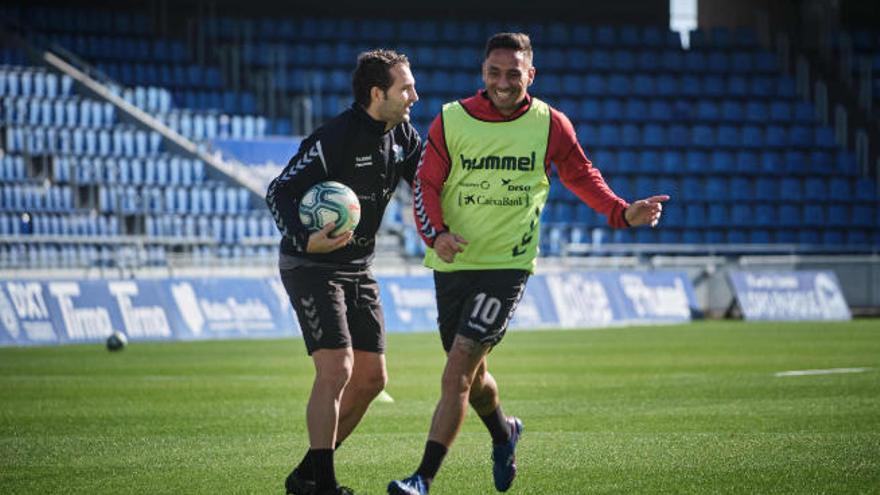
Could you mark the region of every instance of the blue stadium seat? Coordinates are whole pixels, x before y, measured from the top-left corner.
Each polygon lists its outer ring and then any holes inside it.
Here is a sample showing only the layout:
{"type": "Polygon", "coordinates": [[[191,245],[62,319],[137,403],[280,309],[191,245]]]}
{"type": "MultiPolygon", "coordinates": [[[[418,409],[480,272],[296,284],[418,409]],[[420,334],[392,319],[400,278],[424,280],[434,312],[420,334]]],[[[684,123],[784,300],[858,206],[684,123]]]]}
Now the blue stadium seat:
{"type": "Polygon", "coordinates": [[[850,209],[848,205],[844,204],[830,204],[827,208],[826,224],[831,226],[842,227],[848,225],[850,222],[850,209]]]}
{"type": "Polygon", "coordinates": [[[632,93],[631,81],[629,77],[621,74],[612,74],[608,79],[607,90],[609,94],[621,97],[630,96],[632,93]]]}
{"type": "Polygon", "coordinates": [[[790,103],[786,101],[774,101],[770,103],[769,114],[769,120],[776,123],[787,124],[792,121],[792,107],[790,103]]]}
{"type": "Polygon", "coordinates": [[[680,199],[692,201],[701,201],[706,199],[706,193],[701,180],[694,176],[684,176],[681,181],[680,199]]]}
{"type": "MultiPolygon", "coordinates": [[[[561,78],[561,85],[563,94],[574,95],[579,95],[585,91],[585,81],[583,77],[579,75],[566,73],[561,78]]],[[[592,113],[594,119],[597,114],[592,113]]]]}
{"type": "Polygon", "coordinates": [[[714,227],[725,227],[728,223],[728,206],[722,203],[710,202],[707,207],[708,208],[707,217],[707,225],[714,227]]]}
{"type": "Polygon", "coordinates": [[[714,127],[703,124],[698,124],[691,128],[690,144],[692,147],[711,148],[716,146],[716,139],[714,127]]]}
{"type": "MultiPolygon", "coordinates": [[[[748,96],[748,83],[745,77],[737,75],[732,75],[727,77],[727,95],[735,97],[744,97],[748,96]]],[[[734,62],[734,68],[736,68],[735,61],[734,62]]]]}
{"type": "Polygon", "coordinates": [[[726,86],[725,79],[719,75],[710,74],[703,77],[703,94],[710,97],[717,98],[724,96],[726,93],[726,86]]]}
{"type": "Polygon", "coordinates": [[[813,146],[813,134],[808,126],[796,125],[789,129],[788,144],[800,148],[807,148],[813,146]]]}
{"type": "Polygon", "coordinates": [[[653,96],[655,93],[655,80],[652,75],[639,73],[635,75],[632,80],[632,91],[634,95],[641,96],[653,96]]]}
{"type": "Polygon", "coordinates": [[[729,184],[725,177],[718,176],[708,176],[705,181],[705,198],[714,201],[724,201],[730,198],[729,184]]]}
{"type": "Polygon", "coordinates": [[[776,175],[782,175],[785,171],[785,162],[782,154],[778,152],[765,151],[760,153],[760,171],[765,174],[776,175]]]}
{"type": "Polygon", "coordinates": [[[673,113],[671,105],[668,101],[657,99],[655,99],[648,102],[648,119],[652,121],[658,121],[667,122],[673,119],[673,113]]]}
{"type": "Polygon", "coordinates": [[[745,200],[752,200],[752,188],[749,179],[741,176],[733,176],[730,180],[730,193],[729,195],[731,199],[740,201],[745,200]]]}
{"type": "Polygon", "coordinates": [[[730,224],[734,226],[742,226],[751,225],[753,221],[753,214],[751,205],[744,203],[734,203],[732,206],[730,216],[730,224]]]}
{"type": "Polygon", "coordinates": [[[817,147],[827,149],[832,149],[836,148],[836,144],[833,130],[827,126],[818,126],[814,128],[814,136],[813,141],[817,147]]]}
{"type": "Polygon", "coordinates": [[[811,103],[802,101],[794,103],[793,120],[802,124],[806,124],[814,122],[816,118],[815,109],[811,103]]]}
{"type": "Polygon", "coordinates": [[[604,123],[599,125],[598,130],[598,139],[596,144],[602,146],[611,146],[615,147],[621,145],[620,129],[617,125],[604,123]]]}
{"type": "Polygon", "coordinates": [[[742,146],[745,148],[760,148],[765,145],[764,134],[759,126],[747,125],[742,127],[741,134],[742,146]]]}
{"type": "Polygon", "coordinates": [[[637,77],[646,73],[653,73],[657,71],[661,68],[660,61],[655,52],[644,50],[639,50],[636,54],[636,67],[638,70],[637,77]]]}
{"type": "Polygon", "coordinates": [[[591,52],[589,57],[590,61],[590,67],[595,71],[607,72],[611,70],[613,66],[611,52],[603,49],[593,49],[591,52]]]}
{"type": "Polygon", "coordinates": [[[803,210],[803,225],[812,226],[821,226],[825,225],[825,209],[821,204],[815,203],[805,203],[803,210]]]}
{"type": "Polygon", "coordinates": [[[690,173],[703,174],[711,171],[711,166],[709,162],[709,158],[707,153],[703,151],[689,150],[685,154],[685,170],[690,173]]]}
{"type": "Polygon", "coordinates": [[[613,53],[613,61],[614,69],[626,73],[630,73],[636,70],[636,57],[633,51],[625,50],[615,50],[613,53]]]}
{"type": "Polygon", "coordinates": [[[748,242],[748,237],[745,229],[729,229],[727,232],[726,239],[728,243],[733,244],[744,244],[748,242]]]}
{"type": "Polygon", "coordinates": [[[717,146],[725,148],[739,148],[741,144],[741,140],[738,127],[731,125],[722,125],[718,127],[717,142],[717,146]]]}
{"type": "Polygon", "coordinates": [[[662,161],[660,164],[660,171],[671,174],[682,174],[685,170],[685,161],[682,153],[678,151],[671,151],[667,150],[667,151],[662,152],[662,161]]]}
{"type": "Polygon", "coordinates": [[[709,244],[721,244],[725,242],[725,234],[726,230],[722,229],[709,229],[704,231],[705,242],[709,244]]]}
{"type": "Polygon", "coordinates": [[[792,199],[803,198],[803,190],[801,180],[797,178],[789,177],[785,177],[781,179],[779,193],[781,198],[792,199]]]}
{"type": "Polygon", "coordinates": [[[779,190],[778,181],[775,179],[767,177],[759,177],[755,180],[754,199],[761,201],[773,201],[779,199],[778,192],[779,190]]]}
{"type": "Polygon", "coordinates": [[[684,211],[684,225],[689,227],[700,228],[705,227],[707,223],[706,210],[703,203],[695,202],[697,203],[686,203],[684,211]]]}
{"type": "Polygon", "coordinates": [[[699,77],[692,75],[683,75],[680,80],[677,94],[689,97],[696,98],[702,96],[702,82],[699,77]]]}
{"type": "Polygon", "coordinates": [[[759,101],[750,101],[746,103],[745,113],[747,121],[759,124],[767,122],[770,118],[770,111],[768,106],[766,103],[759,101]]]}
{"type": "Polygon", "coordinates": [[[754,212],[755,216],[754,225],[766,227],[771,226],[777,223],[777,213],[776,208],[774,205],[766,203],[760,203],[755,205],[754,212]]]}
{"type": "Polygon", "coordinates": [[[845,244],[853,246],[862,246],[870,244],[870,238],[867,232],[863,230],[853,229],[848,229],[846,232],[845,244]]]}
{"type": "Polygon", "coordinates": [[[635,169],[645,171],[651,173],[658,171],[661,167],[661,162],[662,158],[659,152],[655,151],[644,150],[637,153],[635,158],[636,162],[635,169]]]}
{"type": "Polygon", "coordinates": [[[594,96],[599,96],[606,97],[609,93],[607,80],[603,75],[591,73],[585,76],[583,86],[583,94],[594,96]]]}
{"type": "Polygon", "coordinates": [[[721,114],[717,103],[711,100],[702,99],[697,102],[696,109],[696,118],[701,121],[707,121],[712,122],[720,120],[721,114]]]}
{"type": "Polygon", "coordinates": [[[857,204],[852,206],[852,218],[851,225],[862,227],[876,227],[878,223],[878,213],[876,205],[862,204],[857,204]]]}
{"type": "Polygon", "coordinates": [[[582,99],[580,102],[580,106],[579,113],[584,120],[593,121],[597,121],[601,119],[602,115],[599,100],[593,99],[582,99]]]}
{"type": "Polygon", "coordinates": [[[637,152],[628,149],[624,149],[617,153],[617,163],[619,171],[626,173],[638,172],[640,169],[639,165],[640,165],[639,157],[637,152]]]}
{"type": "Polygon", "coordinates": [[[675,96],[679,94],[678,89],[678,80],[672,76],[667,74],[663,74],[655,77],[655,94],[662,96],[675,96]]]}
{"type": "Polygon", "coordinates": [[[731,69],[731,61],[729,56],[726,52],[719,51],[710,52],[706,61],[706,69],[713,73],[727,74],[731,69]]]}
{"type": "Polygon", "coordinates": [[[619,120],[622,113],[623,113],[622,102],[621,100],[613,98],[605,98],[600,105],[602,117],[607,121],[615,121],[619,120]]]}
{"type": "Polygon", "coordinates": [[[665,127],[659,124],[646,124],[642,134],[642,145],[648,147],[662,147],[667,145],[665,127]]]}
{"type": "Polygon", "coordinates": [[[647,104],[644,100],[633,98],[627,98],[624,102],[622,118],[627,121],[640,122],[645,120],[648,113],[648,108],[647,104]]]}
{"type": "Polygon", "coordinates": [[[826,181],[817,177],[809,177],[805,179],[804,186],[804,199],[811,201],[825,201],[829,199],[828,192],[828,187],[826,181]]]}
{"type": "Polygon", "coordinates": [[[749,229],[749,243],[754,244],[767,244],[771,243],[771,235],[769,230],[765,229],[749,229]]]}
{"type": "Polygon", "coordinates": [[[844,231],[837,229],[822,229],[821,240],[822,244],[827,245],[840,245],[844,244],[844,231]]]}
{"type": "Polygon", "coordinates": [[[619,171],[619,165],[618,154],[616,151],[607,149],[599,149],[588,158],[597,166],[602,170],[611,171],[619,171]]]}
{"type": "Polygon", "coordinates": [[[862,177],[858,179],[855,184],[854,197],[857,201],[875,202],[878,200],[876,187],[874,183],[871,179],[862,177]]]}
{"type": "Polygon", "coordinates": [[[802,225],[802,217],[801,210],[798,203],[784,203],[779,206],[778,213],[779,225],[791,227],[794,227],[802,225]]]}
{"type": "Polygon", "coordinates": [[[623,146],[630,147],[637,147],[641,145],[641,134],[638,126],[634,124],[623,124],[621,131],[621,141],[623,146]]]}
{"type": "Polygon", "coordinates": [[[693,245],[697,244],[701,244],[705,242],[705,237],[703,234],[703,230],[699,229],[683,229],[681,236],[681,242],[685,244],[689,244],[693,245]]]}

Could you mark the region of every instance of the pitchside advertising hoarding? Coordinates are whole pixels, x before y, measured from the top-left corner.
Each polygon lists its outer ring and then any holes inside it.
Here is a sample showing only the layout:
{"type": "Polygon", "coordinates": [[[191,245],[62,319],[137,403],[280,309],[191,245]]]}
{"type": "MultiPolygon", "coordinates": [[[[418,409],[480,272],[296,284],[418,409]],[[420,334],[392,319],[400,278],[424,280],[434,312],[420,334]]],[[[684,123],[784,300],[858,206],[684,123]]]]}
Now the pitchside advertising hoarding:
{"type": "MultiPolygon", "coordinates": [[[[29,345],[100,342],[114,331],[122,331],[132,340],[185,340],[223,338],[282,337],[300,335],[299,327],[280,279],[272,278],[226,278],[135,280],[51,280],[5,281],[0,284],[0,345],[29,345]]],[[[689,321],[697,309],[693,289],[687,276],[680,272],[570,272],[562,274],[534,275],[529,281],[511,324],[516,329],[601,327],[642,323],[675,323],[689,321]]],[[[428,276],[396,277],[379,277],[387,331],[392,332],[430,331],[436,328],[437,312],[432,278],[428,276]]]]}
{"type": "Polygon", "coordinates": [[[728,276],[737,302],[746,320],[850,320],[852,316],[834,271],[731,271],[728,276]]]}

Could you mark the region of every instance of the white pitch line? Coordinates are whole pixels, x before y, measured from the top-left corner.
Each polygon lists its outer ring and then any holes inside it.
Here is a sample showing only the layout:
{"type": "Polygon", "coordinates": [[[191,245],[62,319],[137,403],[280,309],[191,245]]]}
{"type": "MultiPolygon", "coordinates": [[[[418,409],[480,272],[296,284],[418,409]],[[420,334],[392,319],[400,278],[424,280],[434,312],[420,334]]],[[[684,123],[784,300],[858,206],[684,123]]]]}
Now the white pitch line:
{"type": "Polygon", "coordinates": [[[778,372],[773,376],[780,377],[803,376],[834,374],[853,373],[863,373],[871,368],[833,368],[831,369],[798,370],[778,372]]]}

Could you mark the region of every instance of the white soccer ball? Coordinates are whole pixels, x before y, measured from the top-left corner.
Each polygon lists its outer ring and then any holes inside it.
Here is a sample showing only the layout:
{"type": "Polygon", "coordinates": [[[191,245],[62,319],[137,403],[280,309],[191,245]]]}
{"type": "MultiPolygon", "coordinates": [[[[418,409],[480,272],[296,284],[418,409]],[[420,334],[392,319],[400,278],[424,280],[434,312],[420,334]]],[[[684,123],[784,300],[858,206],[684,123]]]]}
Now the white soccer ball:
{"type": "Polygon", "coordinates": [[[334,181],[325,181],[315,185],[305,192],[300,201],[299,210],[300,221],[311,232],[320,230],[329,223],[335,222],[336,226],[330,234],[332,238],[355,229],[359,222],[361,209],[356,193],[344,184],[334,181]]]}
{"type": "Polygon", "coordinates": [[[127,338],[125,334],[119,331],[115,331],[106,339],[106,346],[109,351],[118,351],[123,349],[127,344],[127,338]]]}

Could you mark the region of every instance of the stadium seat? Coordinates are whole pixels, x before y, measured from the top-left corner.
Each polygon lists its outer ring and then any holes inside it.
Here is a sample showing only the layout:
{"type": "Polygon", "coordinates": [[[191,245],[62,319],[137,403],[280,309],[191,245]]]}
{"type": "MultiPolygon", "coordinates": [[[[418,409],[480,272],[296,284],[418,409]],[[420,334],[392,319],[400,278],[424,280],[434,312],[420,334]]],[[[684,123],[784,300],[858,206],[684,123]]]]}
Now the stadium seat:
{"type": "Polygon", "coordinates": [[[754,244],[767,244],[771,243],[771,234],[769,230],[765,229],[749,229],[749,243],[754,244]]]}
{"type": "Polygon", "coordinates": [[[748,237],[745,229],[729,229],[726,234],[726,239],[727,243],[732,244],[744,244],[748,242],[748,237]]]}
{"type": "Polygon", "coordinates": [[[822,229],[821,240],[822,244],[827,245],[831,245],[836,246],[844,244],[844,231],[837,229],[822,229]]]}
{"type": "Polygon", "coordinates": [[[751,225],[753,221],[753,215],[751,205],[744,203],[734,203],[731,209],[730,224],[734,226],[744,226],[751,225]]]}
{"type": "Polygon", "coordinates": [[[825,180],[815,177],[808,177],[804,183],[804,199],[811,201],[825,201],[829,199],[828,186],[825,180]]]}
{"type": "Polygon", "coordinates": [[[765,203],[762,203],[755,205],[754,214],[755,215],[753,225],[756,225],[764,227],[770,227],[777,223],[776,209],[774,205],[765,203]]]}
{"type": "Polygon", "coordinates": [[[701,228],[706,226],[707,222],[705,207],[703,203],[687,203],[684,210],[684,220],[683,225],[694,228],[701,228]]]}
{"type": "Polygon", "coordinates": [[[827,208],[826,224],[831,226],[842,227],[848,225],[850,221],[850,210],[848,205],[844,204],[830,204],[827,208]]]}
{"type": "MultiPolygon", "coordinates": [[[[779,225],[790,227],[795,227],[803,224],[800,203],[784,203],[779,206],[778,213],[778,221],[779,225]]],[[[821,207],[817,208],[821,211],[821,207]]]]}
{"type": "Polygon", "coordinates": [[[811,203],[804,204],[803,213],[803,220],[802,224],[808,226],[820,227],[825,225],[825,209],[821,204],[811,203]]]}

